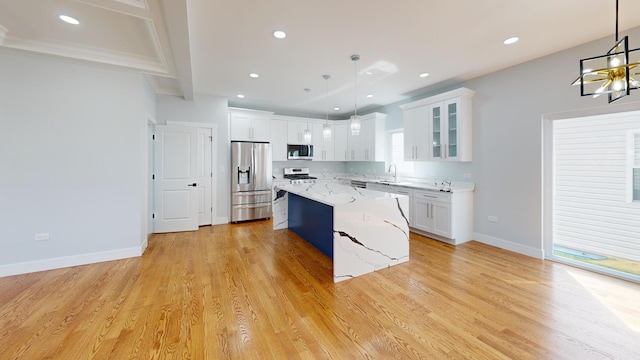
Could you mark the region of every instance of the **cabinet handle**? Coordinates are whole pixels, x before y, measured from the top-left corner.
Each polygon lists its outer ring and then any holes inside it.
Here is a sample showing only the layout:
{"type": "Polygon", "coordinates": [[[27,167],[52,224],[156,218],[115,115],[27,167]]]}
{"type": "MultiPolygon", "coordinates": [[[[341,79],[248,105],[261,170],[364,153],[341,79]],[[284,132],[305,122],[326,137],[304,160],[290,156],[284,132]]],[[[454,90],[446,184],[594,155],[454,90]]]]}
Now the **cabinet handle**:
{"type": "Polygon", "coordinates": [[[444,156],[444,159],[447,159],[447,146],[448,145],[444,144],[443,152],[444,156]]]}
{"type": "Polygon", "coordinates": [[[431,218],[430,213],[430,204],[427,204],[427,218],[431,218]]]}
{"type": "Polygon", "coordinates": [[[430,211],[431,215],[432,220],[434,218],[433,213],[433,204],[430,204],[431,208],[431,213],[430,211]]]}
{"type": "Polygon", "coordinates": [[[437,196],[423,194],[424,197],[431,198],[437,198],[437,196]]]}
{"type": "Polygon", "coordinates": [[[416,146],[414,146],[414,159],[417,159],[418,157],[418,147],[416,146]]]}

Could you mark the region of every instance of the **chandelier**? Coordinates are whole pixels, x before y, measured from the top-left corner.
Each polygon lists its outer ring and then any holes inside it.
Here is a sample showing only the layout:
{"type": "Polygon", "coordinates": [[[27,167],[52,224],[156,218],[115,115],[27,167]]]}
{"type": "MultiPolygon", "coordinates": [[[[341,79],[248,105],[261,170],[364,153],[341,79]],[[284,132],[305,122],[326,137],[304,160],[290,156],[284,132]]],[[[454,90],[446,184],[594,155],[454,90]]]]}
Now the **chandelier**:
{"type": "Polygon", "coordinates": [[[592,96],[595,98],[603,94],[608,94],[608,102],[610,103],[623,97],[629,95],[631,90],[639,89],[640,82],[632,76],[640,75],[637,68],[640,66],[640,61],[630,59],[631,55],[639,55],[640,48],[629,50],[628,42],[628,35],[620,40],[618,36],[618,0],[616,1],[615,45],[606,54],[580,60],[580,76],[574,81],[572,85],[580,85],[581,92],[581,96],[592,96]]]}

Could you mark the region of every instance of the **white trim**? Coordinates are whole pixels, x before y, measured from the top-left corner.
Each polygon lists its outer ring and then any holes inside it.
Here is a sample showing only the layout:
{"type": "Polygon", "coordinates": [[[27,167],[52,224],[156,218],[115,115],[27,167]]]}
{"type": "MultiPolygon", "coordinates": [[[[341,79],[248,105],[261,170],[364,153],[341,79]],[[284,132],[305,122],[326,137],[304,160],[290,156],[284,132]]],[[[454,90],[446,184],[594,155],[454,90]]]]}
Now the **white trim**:
{"type": "Polygon", "coordinates": [[[229,222],[229,218],[227,217],[220,217],[213,219],[212,224],[213,225],[217,225],[228,224],[229,222]]]}
{"type": "Polygon", "coordinates": [[[148,246],[148,242],[152,234],[149,234],[144,240],[141,245],[140,251],[141,255],[139,256],[142,256],[146,250],[146,249],[148,246]]]}
{"type": "Polygon", "coordinates": [[[148,74],[166,76],[175,76],[175,73],[171,71],[161,59],[129,53],[114,51],[109,51],[99,48],[82,45],[68,43],[51,39],[40,38],[30,39],[9,35],[5,36],[2,46],[9,48],[52,55],[73,59],[80,60],[126,68],[140,71],[148,74]]]}
{"type": "Polygon", "coordinates": [[[494,237],[487,235],[477,233],[473,232],[473,240],[489,245],[493,246],[528,256],[539,259],[544,259],[543,249],[537,249],[533,247],[526,246],[515,242],[494,237]]]}
{"type": "Polygon", "coordinates": [[[118,260],[135,257],[140,257],[144,251],[142,247],[133,247],[128,248],[99,252],[91,253],[33,261],[4,265],[0,265],[0,277],[3,277],[36,272],[63,268],[104,262],[118,260]]]}
{"type": "Polygon", "coordinates": [[[171,120],[167,120],[165,125],[172,126],[186,126],[202,128],[206,128],[217,129],[218,125],[219,124],[200,122],[188,122],[171,120]]]}
{"type": "Polygon", "coordinates": [[[546,258],[553,258],[553,200],[554,190],[553,171],[554,167],[553,158],[554,151],[553,147],[554,143],[553,136],[553,121],[558,120],[577,118],[609,114],[627,113],[640,110],[640,102],[627,103],[561,112],[542,115],[541,164],[541,178],[542,190],[541,194],[542,206],[541,205],[542,217],[541,228],[543,252],[546,258]]]}

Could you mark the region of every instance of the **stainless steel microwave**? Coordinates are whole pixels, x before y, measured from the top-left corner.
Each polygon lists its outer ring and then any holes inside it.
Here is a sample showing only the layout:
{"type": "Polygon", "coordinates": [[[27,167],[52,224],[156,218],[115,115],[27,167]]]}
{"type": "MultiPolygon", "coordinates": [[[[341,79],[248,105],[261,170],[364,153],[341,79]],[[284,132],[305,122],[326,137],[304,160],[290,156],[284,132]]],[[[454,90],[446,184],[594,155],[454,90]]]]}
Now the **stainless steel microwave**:
{"type": "Polygon", "coordinates": [[[313,156],[313,145],[307,144],[287,144],[287,160],[312,160],[313,156]]]}

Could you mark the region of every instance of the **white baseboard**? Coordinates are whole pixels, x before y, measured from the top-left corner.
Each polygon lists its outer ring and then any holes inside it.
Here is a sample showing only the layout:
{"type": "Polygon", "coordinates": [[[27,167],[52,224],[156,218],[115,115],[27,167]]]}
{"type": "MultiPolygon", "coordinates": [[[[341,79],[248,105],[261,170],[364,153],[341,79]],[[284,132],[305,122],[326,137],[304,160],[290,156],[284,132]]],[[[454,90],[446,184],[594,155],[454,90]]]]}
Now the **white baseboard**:
{"type": "Polygon", "coordinates": [[[212,225],[215,225],[226,224],[229,222],[229,218],[227,217],[218,217],[213,220],[212,225]]]}
{"type": "Polygon", "coordinates": [[[53,258],[26,262],[4,265],[0,265],[0,277],[10,276],[28,273],[50,270],[69,267],[89,264],[135,257],[140,257],[143,251],[142,247],[135,247],[108,251],[53,258]]]}
{"type": "Polygon", "coordinates": [[[518,253],[539,259],[544,259],[544,252],[542,248],[539,249],[523,245],[506,240],[473,232],[473,240],[489,245],[493,246],[518,253]]]}

